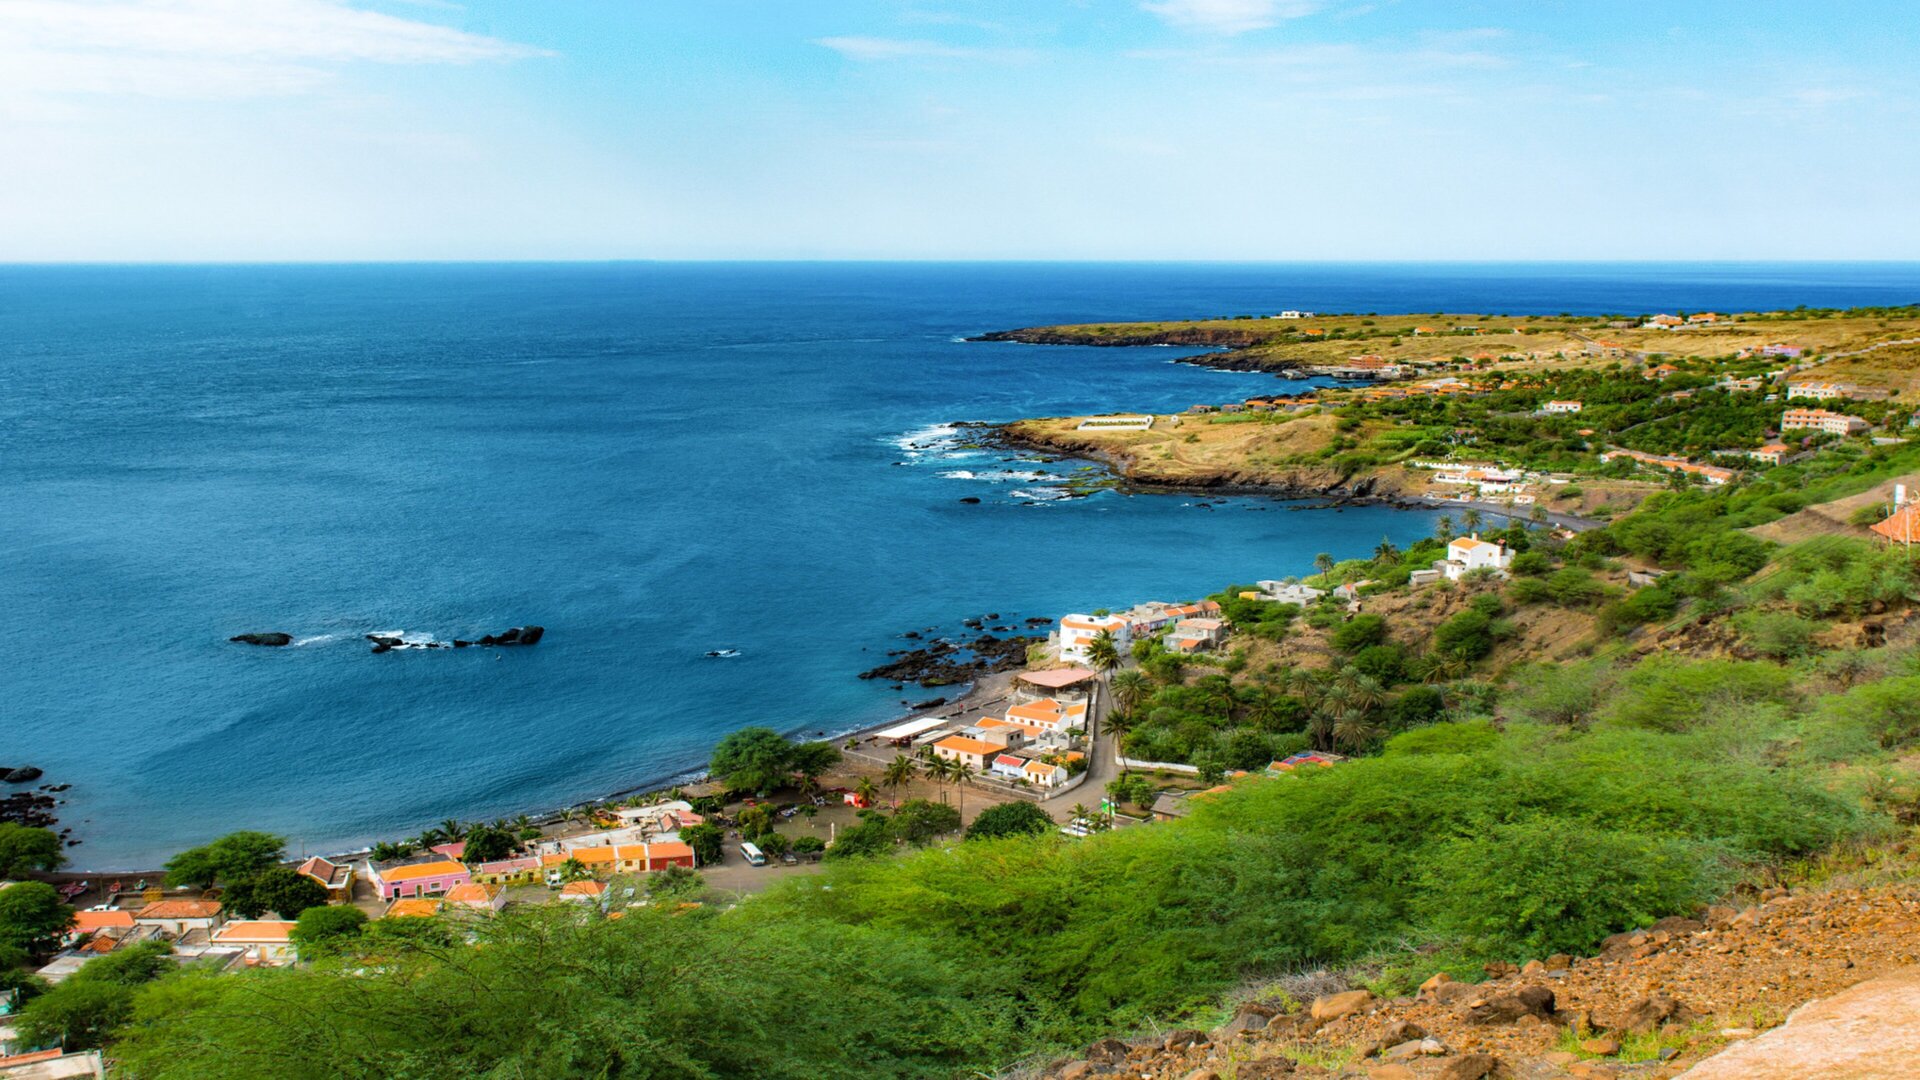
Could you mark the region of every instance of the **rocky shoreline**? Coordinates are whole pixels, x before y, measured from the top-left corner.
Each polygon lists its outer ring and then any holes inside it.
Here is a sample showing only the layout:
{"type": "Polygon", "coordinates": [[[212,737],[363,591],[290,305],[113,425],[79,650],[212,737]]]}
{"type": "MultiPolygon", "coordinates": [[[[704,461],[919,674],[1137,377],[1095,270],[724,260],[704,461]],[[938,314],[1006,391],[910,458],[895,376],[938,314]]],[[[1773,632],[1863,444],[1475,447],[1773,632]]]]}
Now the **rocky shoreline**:
{"type": "Polygon", "coordinates": [[[1221,351],[1179,358],[1177,362],[1220,370],[1278,373],[1296,365],[1299,361],[1251,350],[1265,343],[1259,335],[1244,331],[1188,327],[1183,329],[1104,336],[1069,332],[1051,328],[1028,328],[990,332],[967,338],[969,342],[1007,342],[1044,345],[1075,345],[1101,347],[1132,347],[1165,346],[1217,349],[1221,351]]]}

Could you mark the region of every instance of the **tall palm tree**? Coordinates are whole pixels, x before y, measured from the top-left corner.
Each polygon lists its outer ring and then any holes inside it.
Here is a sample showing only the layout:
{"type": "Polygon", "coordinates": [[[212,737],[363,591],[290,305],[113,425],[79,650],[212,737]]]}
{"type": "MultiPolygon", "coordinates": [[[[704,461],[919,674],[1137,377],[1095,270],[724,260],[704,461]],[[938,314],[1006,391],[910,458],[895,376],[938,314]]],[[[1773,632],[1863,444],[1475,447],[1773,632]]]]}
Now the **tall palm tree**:
{"type": "Polygon", "coordinates": [[[899,790],[909,785],[920,774],[920,767],[912,758],[900,753],[894,760],[887,765],[882,776],[881,785],[889,789],[892,794],[893,806],[897,810],[899,802],[899,790]]]}
{"type": "Polygon", "coordinates": [[[1454,534],[1454,521],[1450,515],[1441,515],[1436,524],[1436,535],[1443,540],[1450,540],[1454,534]]]}
{"type": "Polygon", "coordinates": [[[949,776],[955,784],[956,794],[958,798],[958,809],[964,821],[964,790],[977,774],[975,769],[969,764],[957,761],[950,764],[949,776]]]}
{"type": "Polygon", "coordinates": [[[1121,756],[1123,772],[1128,771],[1123,751],[1125,738],[1134,727],[1135,718],[1131,712],[1118,712],[1107,717],[1103,723],[1107,734],[1111,737],[1116,755],[1121,756]]]}
{"type": "Polygon", "coordinates": [[[1380,707],[1386,700],[1386,689],[1374,678],[1349,668],[1342,671],[1336,678],[1337,684],[1342,690],[1346,706],[1350,711],[1364,715],[1380,707]]]}
{"type": "MultiPolygon", "coordinates": [[[[1109,686],[1116,708],[1123,714],[1131,714],[1151,688],[1151,679],[1136,667],[1113,672],[1109,679],[1109,686]]],[[[1109,717],[1108,724],[1112,724],[1115,717],[1109,717]]]]}
{"type": "Polygon", "coordinates": [[[1383,536],[1382,540],[1374,550],[1375,559],[1381,561],[1389,561],[1397,558],[1399,554],[1397,547],[1393,544],[1389,538],[1383,536]]]}
{"type": "MultiPolygon", "coordinates": [[[[876,786],[871,778],[863,776],[859,779],[854,788],[854,793],[863,805],[871,805],[876,799],[877,791],[876,786]]],[[[907,760],[903,757],[896,760],[903,761],[907,760]]]]}
{"type": "Polygon", "coordinates": [[[1462,512],[1462,524],[1470,533],[1476,530],[1481,526],[1482,516],[1478,509],[1470,507],[1462,512]]]}
{"type": "Polygon", "coordinates": [[[1323,552],[1314,556],[1314,564],[1318,572],[1323,575],[1330,573],[1336,564],[1330,553],[1323,552]]]}
{"type": "Polygon", "coordinates": [[[455,819],[450,818],[442,821],[437,828],[447,837],[449,842],[457,842],[463,839],[470,830],[470,826],[455,819]]]}

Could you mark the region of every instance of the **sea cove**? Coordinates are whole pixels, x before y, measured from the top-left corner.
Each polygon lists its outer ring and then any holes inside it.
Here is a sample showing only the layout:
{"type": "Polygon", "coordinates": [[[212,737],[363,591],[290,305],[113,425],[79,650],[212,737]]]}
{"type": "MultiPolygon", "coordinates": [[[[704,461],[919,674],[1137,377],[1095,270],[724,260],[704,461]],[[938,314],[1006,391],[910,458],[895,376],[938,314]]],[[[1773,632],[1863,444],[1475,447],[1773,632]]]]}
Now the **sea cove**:
{"type": "Polygon", "coordinates": [[[1158,411],[1286,389],[1283,379],[1174,364],[1181,351],[966,343],[962,338],[1003,327],[1280,309],[1586,311],[1905,301],[1911,267],[1861,267],[817,266],[813,265],[591,265],[0,269],[0,599],[21,631],[4,669],[5,759],[71,785],[59,814],[81,840],[76,866],[138,867],[244,820],[312,851],[337,850],[449,816],[471,818],[560,805],[696,768],[721,733],[750,723],[807,732],[869,725],[926,694],[857,681],[910,631],[997,611],[1008,621],[1144,600],[1192,598],[1230,581],[1301,573],[1319,551],[1350,555],[1427,533],[1431,515],[1371,507],[1303,511],[1268,499],[1098,493],[1066,498],[1099,471],[981,447],[959,422],[1125,410],[1158,411]],[[372,652],[362,635],[402,631],[444,641],[533,623],[548,629],[537,649],[372,652]],[[254,649],[226,639],[255,630],[294,634],[289,648],[254,649]]]}

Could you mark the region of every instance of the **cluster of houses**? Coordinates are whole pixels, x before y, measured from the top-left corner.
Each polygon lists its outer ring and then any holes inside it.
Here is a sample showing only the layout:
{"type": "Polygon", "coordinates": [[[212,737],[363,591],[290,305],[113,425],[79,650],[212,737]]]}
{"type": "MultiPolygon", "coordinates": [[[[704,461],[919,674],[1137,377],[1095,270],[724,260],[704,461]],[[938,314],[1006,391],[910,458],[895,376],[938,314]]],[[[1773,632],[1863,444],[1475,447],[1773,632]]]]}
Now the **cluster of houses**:
{"type": "Polygon", "coordinates": [[[1215,649],[1225,641],[1226,625],[1220,618],[1220,606],[1213,601],[1173,604],[1156,601],[1140,604],[1124,612],[1099,615],[1071,614],[1061,618],[1054,643],[1061,660],[1083,665],[1090,661],[1089,646],[1103,633],[1110,635],[1117,648],[1125,650],[1135,641],[1166,633],[1166,645],[1171,651],[1191,653],[1215,649]]]}
{"type": "Polygon", "coordinates": [[[1807,381],[1788,384],[1787,395],[1789,399],[1823,400],[1884,400],[1892,395],[1887,390],[1861,387],[1850,384],[1825,381],[1807,381]]]}
{"type": "Polygon", "coordinates": [[[1732,469],[1700,463],[1681,457],[1658,455],[1627,449],[1611,449],[1599,455],[1601,462],[1606,463],[1621,459],[1630,460],[1647,467],[1699,477],[1706,483],[1713,486],[1725,485],[1739,475],[1732,469]]]}
{"type": "Polygon", "coordinates": [[[1686,326],[1712,325],[1732,321],[1728,316],[1710,312],[1702,312],[1682,317],[1671,314],[1660,314],[1649,317],[1639,325],[1644,329],[1671,330],[1686,326]]]}
{"type": "Polygon", "coordinates": [[[1001,716],[982,716],[956,731],[938,736],[930,745],[936,758],[967,766],[977,774],[1042,789],[1057,788],[1075,774],[1086,755],[1076,747],[1078,735],[1085,731],[1097,674],[1081,666],[1019,673],[1016,677],[1009,705],[1001,716]]]}

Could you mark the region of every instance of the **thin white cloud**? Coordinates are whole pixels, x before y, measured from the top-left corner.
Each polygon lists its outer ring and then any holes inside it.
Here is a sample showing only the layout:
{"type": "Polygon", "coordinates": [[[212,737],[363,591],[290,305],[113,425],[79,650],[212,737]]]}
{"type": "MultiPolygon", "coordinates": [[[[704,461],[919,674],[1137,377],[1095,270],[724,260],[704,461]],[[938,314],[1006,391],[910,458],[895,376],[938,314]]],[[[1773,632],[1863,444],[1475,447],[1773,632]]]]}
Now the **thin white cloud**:
{"type": "Polygon", "coordinates": [[[1314,14],[1324,6],[1320,0],[1147,0],[1140,7],[1178,29],[1229,36],[1272,27],[1282,21],[1314,14]]]}
{"type": "Polygon", "coordinates": [[[493,63],[549,54],[545,50],[448,27],[354,7],[337,0],[0,0],[0,90],[49,93],[130,94],[164,97],[206,98],[284,95],[312,89],[332,78],[331,65],[359,62],[405,65],[493,63]]]}
{"type": "Polygon", "coordinates": [[[839,36],[816,39],[812,43],[832,50],[851,60],[867,62],[920,59],[950,59],[1005,60],[1021,58],[1028,54],[1023,50],[1003,49],[955,45],[931,40],[852,36],[839,36]]]}

